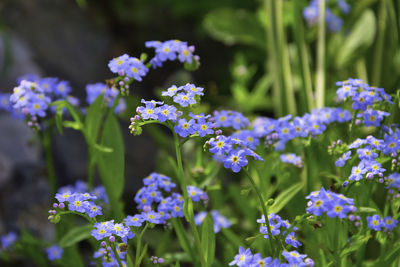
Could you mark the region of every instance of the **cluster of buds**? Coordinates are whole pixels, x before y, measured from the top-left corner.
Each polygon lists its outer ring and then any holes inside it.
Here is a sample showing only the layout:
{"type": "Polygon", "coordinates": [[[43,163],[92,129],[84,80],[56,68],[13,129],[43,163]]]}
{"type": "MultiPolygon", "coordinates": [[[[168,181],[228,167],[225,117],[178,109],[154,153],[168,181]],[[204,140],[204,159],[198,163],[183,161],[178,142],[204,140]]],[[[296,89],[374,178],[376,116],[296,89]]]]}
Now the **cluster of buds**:
{"type": "Polygon", "coordinates": [[[36,116],[30,116],[27,122],[27,125],[33,130],[37,130],[37,131],[41,129],[41,128],[38,121],[38,117],[36,116]]]}
{"type": "Polygon", "coordinates": [[[65,206],[65,204],[63,203],[53,203],[53,205],[52,205],[54,209],[49,210],[48,213],[50,214],[48,218],[49,221],[53,223],[58,223],[60,221],[60,217],[61,216],[57,215],[57,209],[62,210],[64,210],[65,206]]]}
{"type": "Polygon", "coordinates": [[[152,256],[149,258],[151,259],[149,260],[155,264],[162,264],[164,263],[164,259],[160,257],[160,258],[156,256],[152,256]]]}
{"type": "Polygon", "coordinates": [[[142,132],[142,127],[137,124],[137,121],[141,119],[139,115],[136,115],[130,119],[131,123],[128,128],[129,128],[131,134],[136,135],[140,135],[142,132]]]}
{"type": "Polygon", "coordinates": [[[391,167],[392,171],[393,171],[400,169],[400,154],[399,156],[396,152],[392,152],[394,153],[391,153],[392,161],[391,160],[392,165],[391,167]]]}
{"type": "MultiPolygon", "coordinates": [[[[121,95],[125,96],[129,95],[129,90],[130,84],[132,81],[129,77],[125,76],[125,77],[121,79],[118,83],[118,84],[120,87],[121,95]]],[[[124,76],[125,74],[123,70],[122,69],[119,73],[118,72],[119,76],[124,76]]]]}

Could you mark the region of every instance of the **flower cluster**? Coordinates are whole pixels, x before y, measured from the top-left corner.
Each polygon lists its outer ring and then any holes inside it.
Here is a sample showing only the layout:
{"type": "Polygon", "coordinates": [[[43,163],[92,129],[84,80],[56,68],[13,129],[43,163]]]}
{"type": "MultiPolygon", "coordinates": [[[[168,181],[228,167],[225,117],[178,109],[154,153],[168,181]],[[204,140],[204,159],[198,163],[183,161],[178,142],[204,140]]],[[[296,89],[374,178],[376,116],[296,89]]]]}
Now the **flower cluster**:
{"type": "Polygon", "coordinates": [[[194,56],[195,46],[188,46],[187,42],[185,42],[178,40],[169,40],[164,42],[156,41],[149,41],[145,43],[145,46],[149,48],[154,48],[156,53],[154,57],[150,61],[154,68],[161,67],[164,62],[168,60],[173,61],[177,59],[184,64],[185,62],[190,64],[194,61],[199,62],[199,56],[195,55],[194,56]]]}
{"type": "MultiPolygon", "coordinates": [[[[310,6],[305,7],[303,11],[303,16],[306,20],[309,25],[313,25],[317,23],[318,22],[319,12],[319,2],[322,1],[326,1],[324,0],[312,0],[309,5],[310,6]]],[[[333,13],[331,9],[332,8],[326,8],[326,17],[325,19],[329,29],[331,32],[335,32],[340,31],[341,28],[343,24],[343,20],[335,15],[333,13]]],[[[342,12],[346,14],[350,12],[350,5],[345,1],[347,0],[337,0],[337,5],[342,12]]]]}
{"type": "Polygon", "coordinates": [[[249,247],[246,251],[243,247],[239,247],[239,253],[235,256],[233,261],[229,264],[230,266],[235,265],[241,267],[271,266],[278,267],[283,266],[281,267],[292,266],[310,266],[310,267],[314,266],[314,261],[306,256],[308,255],[298,253],[297,251],[282,251],[282,256],[286,259],[287,263],[281,263],[278,258],[273,259],[272,257],[263,258],[260,253],[255,254],[253,255],[249,247]]]}
{"type": "Polygon", "coordinates": [[[54,245],[46,249],[47,256],[50,261],[52,261],[57,260],[62,258],[63,253],[63,249],[56,245],[54,245]]]}
{"type": "Polygon", "coordinates": [[[345,81],[339,82],[337,84],[339,88],[336,93],[339,100],[341,101],[351,99],[352,103],[352,108],[360,113],[357,114],[358,119],[355,124],[361,124],[361,118],[365,126],[372,126],[379,127],[384,118],[385,117],[391,115],[387,112],[373,109],[374,107],[378,107],[382,105],[383,100],[390,104],[394,104],[391,100],[391,96],[387,94],[383,88],[372,87],[366,83],[359,79],[351,79],[351,78],[345,81]]]}
{"type": "Polygon", "coordinates": [[[53,208],[55,209],[49,210],[50,215],[49,220],[57,224],[60,218],[57,212],[61,212],[67,210],[84,214],[90,218],[93,218],[99,215],[103,215],[102,210],[103,203],[108,203],[108,199],[103,186],[100,186],[96,188],[89,193],[87,192],[88,188],[86,183],[78,181],[75,186],[69,186],[61,187],[55,197],[59,203],[53,203],[53,208]]]}
{"type": "Polygon", "coordinates": [[[236,138],[228,137],[223,135],[219,135],[214,138],[210,138],[207,142],[210,146],[209,151],[214,154],[213,157],[215,160],[223,163],[225,168],[230,168],[234,172],[239,172],[242,168],[248,164],[247,156],[251,156],[256,160],[265,161],[250,148],[246,147],[247,143],[240,140],[236,138]]]}
{"type": "MultiPolygon", "coordinates": [[[[214,233],[216,233],[220,232],[221,228],[228,228],[231,226],[231,222],[225,217],[221,215],[218,211],[214,210],[212,210],[211,213],[213,220],[214,226],[213,224],[214,229],[214,233]]],[[[207,216],[208,213],[206,211],[202,211],[195,215],[195,224],[197,225],[201,225],[207,216]]]]}
{"type": "MultiPolygon", "coordinates": [[[[284,237],[285,237],[285,243],[292,246],[296,248],[302,244],[295,238],[295,231],[299,229],[296,227],[292,227],[293,232],[287,233],[285,231],[291,227],[291,225],[288,220],[282,220],[280,216],[273,213],[268,214],[268,219],[271,235],[276,236],[280,234],[284,237]]],[[[264,234],[264,237],[268,239],[269,238],[268,233],[268,225],[266,222],[264,215],[263,214],[261,218],[257,220],[257,223],[263,224],[260,227],[260,233],[264,234]]]]}
{"type": "Polygon", "coordinates": [[[220,128],[225,127],[223,128],[231,127],[235,129],[236,130],[244,129],[246,127],[250,125],[248,118],[247,118],[241,113],[236,111],[226,110],[223,110],[219,111],[214,111],[212,120],[217,128],[220,128]]]}
{"type": "Polygon", "coordinates": [[[0,110],[3,110],[10,114],[11,116],[12,117],[16,119],[23,119],[24,117],[24,116],[19,109],[14,109],[13,106],[12,102],[10,100],[11,94],[7,93],[0,93],[0,110]]]}
{"type": "Polygon", "coordinates": [[[58,218],[52,215],[57,215],[57,211],[61,211],[65,209],[76,212],[84,214],[91,218],[93,218],[99,215],[103,215],[101,206],[96,205],[94,201],[97,197],[88,193],[66,192],[62,193],[57,193],[55,197],[60,203],[54,203],[53,206],[54,209],[49,211],[50,214],[54,214],[49,216],[49,220],[54,221],[52,222],[57,222],[58,218]]]}
{"type": "Polygon", "coordinates": [[[303,165],[301,157],[296,155],[297,154],[290,153],[286,153],[288,154],[282,154],[280,155],[280,159],[282,162],[291,164],[297,167],[302,168],[303,165]]]}
{"type": "Polygon", "coordinates": [[[123,223],[115,223],[113,219],[109,221],[102,222],[98,223],[95,223],[94,226],[95,229],[91,231],[91,235],[97,240],[103,240],[104,238],[108,238],[110,242],[114,243],[115,239],[115,236],[120,237],[123,243],[127,243],[127,240],[132,238],[135,236],[134,234],[131,230],[126,223],[122,222],[123,223]]]}
{"type": "MultiPolygon", "coordinates": [[[[67,81],[60,81],[56,78],[42,78],[32,75],[28,75],[19,79],[20,82],[18,86],[14,88],[13,93],[10,97],[10,102],[14,110],[13,114],[23,114],[28,121],[29,126],[35,129],[40,129],[39,118],[47,117],[50,103],[57,100],[65,99],[73,105],[78,105],[79,103],[78,99],[69,95],[71,88],[67,81]]],[[[55,111],[53,108],[51,111],[55,111]]]]}
{"type": "Polygon", "coordinates": [[[119,76],[128,78],[128,79],[132,78],[138,81],[142,81],[142,77],[143,77],[147,74],[148,70],[148,69],[141,60],[135,57],[132,57],[126,54],[124,54],[120,56],[111,60],[110,61],[108,65],[109,69],[114,73],[118,74],[119,76]]]}
{"type": "Polygon", "coordinates": [[[351,173],[348,179],[351,181],[358,181],[363,179],[365,174],[366,179],[372,179],[376,176],[380,177],[378,182],[382,183],[388,178],[383,176],[387,169],[382,167],[382,163],[379,162],[379,156],[389,154],[396,155],[400,148],[400,144],[399,139],[400,135],[400,131],[398,129],[390,134],[386,133],[383,140],[374,137],[370,135],[364,139],[358,138],[346,147],[350,150],[341,155],[335,163],[336,166],[343,167],[346,163],[346,161],[352,158],[352,149],[356,150],[355,153],[360,161],[359,161],[358,165],[352,167],[351,173]]]}
{"type": "Polygon", "coordinates": [[[174,131],[181,137],[186,137],[190,135],[197,134],[202,137],[213,134],[215,126],[210,120],[210,115],[198,114],[194,114],[190,112],[187,114],[180,110],[178,108],[185,107],[197,103],[196,98],[197,98],[203,95],[203,88],[191,84],[187,84],[179,87],[173,86],[162,92],[162,96],[167,96],[171,98],[173,102],[180,104],[177,108],[173,105],[164,104],[164,102],[158,101],[146,101],[142,99],[141,103],[145,105],[137,108],[137,115],[131,119],[131,123],[129,127],[132,134],[141,134],[141,124],[143,124],[145,120],[152,120],[164,123],[165,122],[172,123],[174,131]]]}
{"type": "Polygon", "coordinates": [[[104,203],[109,203],[109,202],[104,186],[101,185],[96,187],[92,190],[89,190],[88,184],[82,181],[77,181],[74,185],[70,185],[64,186],[59,188],[58,193],[60,193],[60,194],[73,192],[80,193],[84,193],[88,192],[92,195],[96,196],[98,200],[102,201],[104,203]]]}
{"type": "Polygon", "coordinates": [[[2,250],[5,250],[9,248],[18,240],[18,234],[12,231],[4,235],[2,235],[0,239],[1,243],[0,245],[2,250]]]}
{"type": "Polygon", "coordinates": [[[389,216],[384,217],[383,220],[379,215],[375,214],[377,215],[369,216],[367,217],[368,227],[373,230],[377,231],[381,231],[382,227],[384,231],[391,231],[397,226],[398,222],[398,220],[396,220],[389,216]]]}
{"type": "MultiPolygon", "coordinates": [[[[102,94],[104,94],[104,100],[105,104],[109,107],[112,107],[117,96],[119,92],[117,88],[115,87],[108,87],[106,84],[102,83],[96,83],[94,84],[88,84],[86,87],[86,92],[87,96],[86,100],[89,105],[93,103],[96,99],[96,98],[102,94]]],[[[117,114],[123,112],[126,108],[126,104],[125,99],[121,98],[120,98],[118,103],[115,108],[115,113],[117,114]]]]}
{"type": "Polygon", "coordinates": [[[351,120],[351,115],[349,111],[339,108],[329,108],[325,108],[312,110],[312,113],[307,113],[302,116],[297,116],[292,119],[291,115],[286,116],[279,119],[263,118],[258,118],[253,124],[253,131],[255,131],[259,137],[265,137],[268,145],[274,145],[276,150],[280,151],[284,149],[287,142],[297,137],[301,137],[304,138],[310,136],[314,137],[323,133],[329,124],[336,122],[341,123],[347,122],[351,120]]]}
{"type": "Polygon", "coordinates": [[[342,219],[346,218],[348,213],[352,212],[356,212],[357,209],[354,205],[354,199],[348,198],[341,194],[337,194],[328,190],[322,188],[318,191],[314,191],[305,198],[309,200],[306,211],[316,216],[320,216],[326,212],[327,216],[332,218],[335,217],[342,219]]]}

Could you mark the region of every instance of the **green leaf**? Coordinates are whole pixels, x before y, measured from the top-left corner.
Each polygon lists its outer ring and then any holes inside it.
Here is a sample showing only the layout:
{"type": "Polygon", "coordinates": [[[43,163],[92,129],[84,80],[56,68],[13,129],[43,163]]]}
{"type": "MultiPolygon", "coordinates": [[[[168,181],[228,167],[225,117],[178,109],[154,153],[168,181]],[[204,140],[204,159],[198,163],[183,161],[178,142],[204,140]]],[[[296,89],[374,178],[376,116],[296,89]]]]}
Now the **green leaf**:
{"type": "Polygon", "coordinates": [[[63,109],[64,107],[62,105],[58,105],[56,108],[55,120],[57,128],[62,135],[63,132],[63,125],[62,121],[63,109]]]}
{"type": "Polygon", "coordinates": [[[362,246],[368,242],[368,240],[373,236],[369,235],[367,236],[358,236],[358,237],[351,240],[350,241],[347,246],[349,246],[343,250],[340,255],[340,257],[344,257],[353,252],[358,250],[362,246]]]}
{"type": "Polygon", "coordinates": [[[43,246],[42,242],[32,235],[27,231],[23,229],[21,231],[20,238],[19,242],[22,244],[21,249],[22,254],[23,254],[30,258],[35,265],[40,266],[44,266],[44,267],[48,266],[48,262],[46,258],[42,252],[42,246],[43,246]]]}
{"type": "Polygon", "coordinates": [[[73,121],[63,121],[62,123],[65,128],[71,128],[75,130],[79,130],[78,131],[82,130],[82,126],[79,122],[73,121]]]}
{"type": "Polygon", "coordinates": [[[269,208],[269,213],[277,213],[284,207],[285,207],[288,202],[303,188],[304,184],[305,183],[300,182],[300,183],[295,184],[285,190],[281,193],[279,195],[275,200],[274,204],[269,208]]]}
{"type": "Polygon", "coordinates": [[[195,258],[195,255],[192,250],[188,237],[186,233],[180,220],[176,218],[172,218],[174,219],[171,219],[171,223],[177,235],[179,243],[181,247],[186,253],[186,254],[191,256],[192,260],[196,259],[195,258]]]}
{"type": "Polygon", "coordinates": [[[235,247],[244,246],[244,244],[241,238],[238,236],[232,231],[228,228],[222,228],[221,231],[223,234],[235,247]]]}
{"type": "Polygon", "coordinates": [[[226,8],[215,10],[207,14],[203,22],[203,25],[207,32],[214,38],[223,42],[228,45],[238,44],[236,43],[244,44],[255,45],[262,49],[265,49],[266,39],[263,27],[254,14],[252,14],[245,10],[226,8]]]}
{"type": "Polygon", "coordinates": [[[112,148],[102,146],[98,144],[94,144],[94,146],[98,151],[106,153],[110,153],[114,151],[113,150],[112,148]]]}
{"type": "Polygon", "coordinates": [[[201,231],[201,246],[204,253],[205,258],[207,266],[212,266],[213,262],[214,262],[215,252],[215,247],[216,243],[214,229],[214,225],[212,217],[210,213],[209,213],[205,219],[202,224],[201,231]]]}
{"type": "Polygon", "coordinates": [[[377,209],[369,207],[358,207],[357,210],[358,212],[363,213],[373,213],[375,214],[380,213],[377,209]]]}
{"type": "Polygon", "coordinates": [[[101,94],[96,99],[87,109],[86,113],[85,122],[85,129],[88,141],[92,142],[97,143],[98,138],[98,134],[101,123],[103,120],[103,116],[102,109],[104,100],[104,96],[105,95],[101,94]]]}
{"type": "Polygon", "coordinates": [[[374,41],[375,36],[376,32],[376,19],[373,11],[369,9],[363,12],[363,13],[353,27],[351,33],[345,38],[344,42],[338,49],[336,57],[336,64],[337,68],[341,68],[345,66],[348,62],[353,62],[357,55],[360,55],[364,51],[371,46],[374,41]]]}
{"type": "Polygon", "coordinates": [[[93,226],[90,224],[86,225],[73,228],[63,236],[59,243],[59,247],[65,248],[73,245],[77,243],[90,237],[91,235],[91,230],[93,230],[93,226]]]}
{"type": "Polygon", "coordinates": [[[381,265],[379,266],[390,266],[400,255],[400,243],[398,242],[397,242],[387,255],[384,260],[384,263],[381,265]]]}
{"type": "Polygon", "coordinates": [[[119,124],[114,114],[110,112],[107,117],[106,121],[105,121],[100,143],[102,147],[110,148],[113,152],[104,152],[98,154],[98,168],[103,185],[109,198],[113,213],[119,219],[123,219],[123,208],[120,199],[123,192],[124,181],[125,155],[123,138],[119,124]]]}

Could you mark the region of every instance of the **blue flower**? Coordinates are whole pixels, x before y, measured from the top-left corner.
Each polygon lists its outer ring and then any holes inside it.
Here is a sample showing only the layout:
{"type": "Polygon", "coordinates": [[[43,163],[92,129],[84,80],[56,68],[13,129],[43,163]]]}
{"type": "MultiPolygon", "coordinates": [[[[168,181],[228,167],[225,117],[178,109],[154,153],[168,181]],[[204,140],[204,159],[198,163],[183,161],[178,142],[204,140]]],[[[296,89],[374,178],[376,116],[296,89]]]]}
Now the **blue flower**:
{"type": "Polygon", "coordinates": [[[349,175],[349,180],[351,181],[356,180],[354,181],[358,181],[362,179],[364,174],[368,171],[367,170],[364,165],[363,163],[359,163],[359,165],[357,166],[353,166],[352,169],[350,177],[349,175]]]}
{"type": "Polygon", "coordinates": [[[89,217],[92,218],[93,218],[99,215],[102,215],[102,208],[94,203],[95,202],[91,202],[87,203],[89,204],[86,208],[86,212],[89,217]]]}
{"type": "Polygon", "coordinates": [[[320,216],[326,212],[329,217],[335,217],[344,218],[347,213],[354,209],[350,207],[354,204],[354,200],[346,197],[340,194],[337,194],[328,190],[322,188],[318,191],[314,191],[305,198],[311,200],[308,202],[306,211],[316,216],[320,216]]]}
{"type": "Polygon", "coordinates": [[[180,92],[182,93],[179,93],[175,96],[173,97],[173,101],[176,103],[180,104],[183,107],[187,107],[187,106],[192,104],[196,104],[196,100],[194,98],[194,94],[190,93],[186,93],[180,92]]]}
{"type": "Polygon", "coordinates": [[[128,215],[125,220],[125,224],[128,226],[140,227],[144,221],[141,214],[137,214],[133,216],[130,216],[128,215]]]}
{"type": "Polygon", "coordinates": [[[190,64],[194,60],[198,62],[199,61],[199,57],[193,54],[195,50],[194,46],[188,46],[188,44],[179,40],[169,40],[164,42],[156,41],[149,41],[145,43],[145,47],[154,48],[156,53],[156,54],[150,61],[154,68],[162,66],[162,63],[168,60],[174,60],[178,59],[182,63],[186,62],[190,64]]]}
{"type": "Polygon", "coordinates": [[[178,116],[177,110],[176,107],[169,105],[165,104],[165,105],[156,108],[155,111],[155,112],[158,116],[157,120],[158,119],[161,122],[163,122],[167,120],[174,122],[177,120],[178,116]]]}
{"type": "Polygon", "coordinates": [[[141,214],[142,218],[147,221],[151,223],[158,224],[160,223],[160,214],[154,211],[150,211],[146,213],[144,212],[141,214]]]}
{"type": "Polygon", "coordinates": [[[192,119],[188,121],[185,119],[179,119],[178,122],[178,124],[174,126],[174,130],[178,135],[182,137],[186,137],[189,135],[196,133],[196,124],[194,119],[192,119]]]}
{"type": "Polygon", "coordinates": [[[384,226],[384,222],[382,220],[379,215],[374,215],[372,216],[373,217],[369,216],[366,218],[368,223],[368,227],[376,231],[380,231],[383,226],[384,226]]]}
{"type": "Polygon", "coordinates": [[[91,235],[97,240],[102,240],[103,238],[111,236],[112,232],[111,230],[113,226],[113,221],[106,221],[108,222],[96,223],[94,225],[95,229],[91,231],[91,235]]]}
{"type": "Polygon", "coordinates": [[[2,236],[1,237],[1,248],[4,250],[10,247],[17,241],[18,237],[18,235],[14,232],[12,231],[2,236]]]}
{"type": "Polygon", "coordinates": [[[372,126],[379,127],[385,116],[389,116],[390,114],[390,113],[372,109],[369,108],[361,114],[358,114],[358,117],[361,117],[365,120],[364,121],[365,126],[372,126]]]}
{"type": "Polygon", "coordinates": [[[290,245],[294,247],[295,248],[296,248],[300,246],[301,246],[301,244],[295,237],[295,233],[293,232],[289,234],[288,234],[285,239],[285,243],[290,245]]]}
{"type": "Polygon", "coordinates": [[[341,156],[339,158],[335,163],[336,166],[339,167],[343,167],[348,159],[351,159],[351,151],[349,151],[345,153],[341,156]]]}
{"type": "Polygon", "coordinates": [[[308,255],[298,253],[297,251],[282,251],[282,254],[289,263],[290,264],[295,264],[302,263],[304,258],[308,257],[306,256],[308,255]]]}
{"type": "Polygon", "coordinates": [[[245,156],[245,151],[241,149],[237,148],[229,153],[225,159],[224,162],[224,167],[227,168],[231,168],[233,172],[238,172],[240,171],[242,167],[246,166],[248,163],[248,161],[245,156]]]}
{"type": "Polygon", "coordinates": [[[253,256],[249,247],[246,251],[243,247],[240,246],[239,249],[239,253],[235,256],[233,261],[229,263],[230,266],[235,265],[242,267],[249,266],[249,265],[252,261],[253,256]]]}
{"type": "Polygon", "coordinates": [[[302,167],[302,162],[301,157],[296,155],[292,153],[287,153],[289,154],[281,154],[280,156],[280,160],[285,163],[289,163],[297,167],[302,167]]]}
{"type": "Polygon", "coordinates": [[[194,186],[187,186],[187,191],[190,198],[195,202],[199,202],[201,200],[207,200],[208,198],[207,194],[202,190],[194,186]]]}
{"type": "Polygon", "coordinates": [[[203,137],[207,135],[212,134],[214,133],[213,126],[213,125],[211,122],[207,122],[203,117],[202,119],[198,119],[197,122],[196,126],[199,136],[203,137]]]}
{"type": "Polygon", "coordinates": [[[386,229],[390,230],[394,229],[397,225],[398,224],[398,220],[393,219],[391,216],[386,216],[383,220],[384,226],[382,226],[386,229]]]}
{"type": "Polygon", "coordinates": [[[378,154],[372,151],[372,149],[368,146],[366,146],[366,147],[358,149],[357,148],[357,153],[360,159],[363,160],[363,159],[368,160],[372,160],[377,157],[378,157],[378,154]]]}
{"type": "Polygon", "coordinates": [[[46,249],[47,256],[50,261],[53,261],[61,258],[63,254],[63,249],[56,245],[55,245],[46,249]]]}

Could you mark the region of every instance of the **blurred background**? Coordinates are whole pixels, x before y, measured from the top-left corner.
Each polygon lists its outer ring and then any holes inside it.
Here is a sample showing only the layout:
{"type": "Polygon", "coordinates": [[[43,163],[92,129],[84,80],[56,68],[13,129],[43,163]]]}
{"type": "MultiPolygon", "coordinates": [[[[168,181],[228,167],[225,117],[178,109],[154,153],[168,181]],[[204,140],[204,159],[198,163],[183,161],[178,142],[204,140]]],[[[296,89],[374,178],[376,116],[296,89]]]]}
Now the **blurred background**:
{"type": "MultiPolygon", "coordinates": [[[[183,40],[196,47],[196,54],[200,56],[201,68],[194,72],[187,72],[178,62],[169,62],[163,68],[151,70],[143,82],[132,84],[131,93],[138,99],[156,97],[156,91],[174,84],[190,81],[205,88],[206,93],[203,101],[207,106],[206,110],[210,111],[217,107],[231,108],[245,113],[269,116],[279,116],[289,114],[303,114],[316,106],[310,103],[316,95],[306,95],[315,88],[318,42],[318,31],[312,16],[307,16],[306,8],[314,1],[299,0],[293,1],[278,1],[271,15],[267,12],[265,0],[200,0],[95,0],[0,0],[0,93],[11,93],[18,76],[31,73],[46,77],[51,76],[70,81],[75,96],[85,105],[85,84],[99,82],[113,77],[107,66],[109,60],[124,53],[138,57],[142,52],[153,53],[144,47],[144,41],[178,39],[183,40]],[[275,84],[279,79],[283,95],[277,97],[282,101],[276,102],[275,84]],[[274,20],[279,25],[274,30],[272,40],[269,36],[274,20]],[[293,97],[294,106],[287,100],[293,97]]],[[[399,1],[381,0],[347,0],[350,10],[343,8],[334,1],[328,1],[327,5],[338,20],[327,21],[324,66],[326,95],[323,101],[325,105],[334,105],[335,82],[349,78],[361,78],[373,85],[385,88],[387,92],[394,93],[400,85],[399,13],[400,5],[399,1]]],[[[42,152],[33,132],[22,121],[14,120],[6,112],[0,113],[0,232],[24,227],[35,230],[40,237],[51,239],[53,234],[46,217],[37,215],[48,209],[49,190],[45,177],[45,164],[42,152]]],[[[157,158],[162,158],[153,139],[152,133],[146,132],[139,137],[131,138],[128,131],[129,119],[135,108],[132,103],[121,123],[125,133],[126,155],[126,176],[125,197],[129,202],[141,184],[141,178],[156,169],[157,158]]],[[[54,139],[54,155],[59,186],[86,179],[87,161],[85,142],[79,133],[67,130],[63,135],[56,135],[54,139]]]]}

